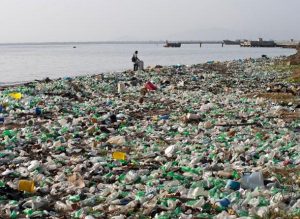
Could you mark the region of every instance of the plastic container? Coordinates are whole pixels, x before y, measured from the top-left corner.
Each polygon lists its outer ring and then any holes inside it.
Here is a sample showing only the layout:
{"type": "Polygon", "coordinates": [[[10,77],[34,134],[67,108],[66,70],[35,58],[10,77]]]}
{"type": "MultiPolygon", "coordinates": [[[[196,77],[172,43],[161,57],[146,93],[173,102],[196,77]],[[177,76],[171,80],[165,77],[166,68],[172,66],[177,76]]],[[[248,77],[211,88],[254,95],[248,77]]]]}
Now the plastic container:
{"type": "Polygon", "coordinates": [[[113,152],[112,157],[114,158],[112,159],[121,160],[126,160],[126,153],[122,152],[113,152]]]}
{"type": "Polygon", "coordinates": [[[158,90],[157,89],[157,87],[152,83],[148,81],[145,85],[145,88],[150,91],[158,90]]]}
{"type": "Polygon", "coordinates": [[[228,208],[230,204],[231,203],[229,199],[225,198],[218,201],[218,202],[221,207],[223,207],[228,208]]]}
{"type": "Polygon", "coordinates": [[[40,162],[36,160],[33,160],[28,168],[28,171],[33,171],[37,169],[40,165],[40,162]]]}
{"type": "Polygon", "coordinates": [[[16,92],[15,93],[11,93],[9,94],[10,96],[11,97],[16,100],[20,100],[22,97],[22,93],[16,92]]]}
{"type": "Polygon", "coordinates": [[[256,172],[252,173],[247,173],[242,176],[241,181],[241,187],[245,189],[254,189],[258,187],[264,187],[264,181],[263,177],[262,172],[256,172]]]}
{"type": "Polygon", "coordinates": [[[226,187],[231,189],[234,190],[239,190],[241,185],[239,184],[241,183],[236,181],[230,180],[229,179],[226,185],[226,187]]]}
{"type": "Polygon", "coordinates": [[[186,116],[187,119],[192,121],[193,120],[198,120],[202,117],[200,115],[196,114],[188,113],[186,116]]]}
{"type": "Polygon", "coordinates": [[[139,60],[138,65],[138,70],[144,70],[144,62],[141,60],[139,60]]]}
{"type": "Polygon", "coordinates": [[[124,83],[118,83],[118,93],[124,93],[126,89],[126,87],[124,83]]]}
{"type": "Polygon", "coordinates": [[[23,191],[25,191],[31,193],[35,192],[35,185],[34,181],[30,180],[19,180],[18,186],[18,190],[23,191]]]}
{"type": "Polygon", "coordinates": [[[40,115],[42,114],[42,109],[38,107],[36,107],[35,110],[35,114],[39,116],[40,115]]]}
{"type": "Polygon", "coordinates": [[[168,115],[162,115],[158,118],[160,118],[160,120],[168,120],[170,116],[168,115]]]}

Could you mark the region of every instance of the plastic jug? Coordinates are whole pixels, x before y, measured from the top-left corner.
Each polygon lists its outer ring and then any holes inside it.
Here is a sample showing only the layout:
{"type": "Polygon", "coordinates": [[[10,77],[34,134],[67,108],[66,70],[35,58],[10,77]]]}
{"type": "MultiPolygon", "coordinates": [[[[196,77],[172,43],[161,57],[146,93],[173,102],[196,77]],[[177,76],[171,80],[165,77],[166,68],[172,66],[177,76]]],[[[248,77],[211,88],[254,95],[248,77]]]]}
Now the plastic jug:
{"type": "Polygon", "coordinates": [[[30,180],[19,180],[18,189],[18,190],[23,191],[29,192],[32,193],[35,191],[35,186],[34,181],[30,180]]]}
{"type": "Polygon", "coordinates": [[[263,177],[262,172],[255,172],[250,174],[248,173],[243,175],[241,179],[241,187],[245,189],[254,189],[258,187],[264,187],[264,181],[263,177]]]}
{"type": "Polygon", "coordinates": [[[119,160],[125,160],[126,158],[126,153],[120,152],[113,152],[112,156],[113,156],[114,159],[119,160]]]}

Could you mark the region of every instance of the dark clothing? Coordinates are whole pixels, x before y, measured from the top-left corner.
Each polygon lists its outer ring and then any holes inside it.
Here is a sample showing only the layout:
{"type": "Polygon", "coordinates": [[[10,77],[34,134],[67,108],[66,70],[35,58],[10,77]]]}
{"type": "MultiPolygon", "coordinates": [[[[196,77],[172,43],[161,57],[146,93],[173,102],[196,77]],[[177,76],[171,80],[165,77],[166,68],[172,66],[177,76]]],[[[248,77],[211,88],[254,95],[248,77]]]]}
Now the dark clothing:
{"type": "Polygon", "coordinates": [[[133,62],[134,62],[133,70],[136,71],[138,70],[138,64],[139,60],[136,53],[133,54],[133,60],[134,58],[133,62]]]}
{"type": "Polygon", "coordinates": [[[137,71],[138,69],[138,62],[135,62],[133,68],[134,71],[137,71]]]}

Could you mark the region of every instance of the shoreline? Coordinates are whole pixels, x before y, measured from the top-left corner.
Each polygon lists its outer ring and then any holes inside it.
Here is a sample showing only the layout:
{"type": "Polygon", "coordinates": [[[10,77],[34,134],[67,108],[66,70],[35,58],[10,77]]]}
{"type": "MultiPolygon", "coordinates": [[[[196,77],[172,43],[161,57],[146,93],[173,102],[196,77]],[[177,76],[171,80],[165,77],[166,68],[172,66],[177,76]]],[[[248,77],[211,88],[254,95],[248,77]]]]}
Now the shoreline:
{"type": "MultiPolygon", "coordinates": [[[[26,85],[37,82],[42,82],[49,79],[52,80],[63,80],[63,78],[69,78],[67,77],[61,77],[52,79],[48,77],[39,80],[37,79],[31,81],[17,82],[7,82],[9,83],[4,82],[1,84],[0,85],[0,91],[4,89],[12,87],[16,87],[24,85],[26,85]]],[[[121,74],[132,70],[126,69],[128,70],[120,71],[111,71],[94,74],[85,74],[72,77],[70,78],[82,77],[86,77],[102,75],[102,74],[106,75],[117,74],[121,74]]],[[[284,49],[295,49],[296,51],[296,53],[287,57],[287,58],[295,56],[300,56],[300,49],[296,47],[290,47],[286,46],[288,47],[281,47],[284,49]]],[[[235,61],[233,60],[229,60],[225,61],[216,61],[221,63],[226,62],[235,61]]],[[[191,64],[194,65],[204,64],[208,62],[203,62],[201,63],[191,64]]],[[[165,67],[170,67],[174,65],[165,65],[167,66],[162,66],[165,67]]],[[[254,59],[260,59],[258,58],[251,58],[254,59]]],[[[213,62],[215,62],[214,59],[213,62]]],[[[278,57],[273,57],[276,58],[278,57]]],[[[181,64],[184,65],[186,64],[181,64]]]]}
{"type": "MultiPolygon", "coordinates": [[[[0,88],[1,90],[7,87],[15,87],[24,84],[32,83],[36,81],[42,81],[49,77],[45,76],[47,77],[39,79],[34,79],[29,81],[19,82],[4,82],[0,83],[0,88]]],[[[111,74],[125,72],[130,71],[127,69],[123,69],[125,70],[108,71],[94,74],[95,73],[89,74],[83,74],[75,76],[73,76],[71,77],[89,76],[101,74],[111,74]]],[[[297,48],[293,47],[282,47],[282,49],[296,49],[297,51],[297,48]]],[[[194,65],[203,64],[207,62],[200,62],[199,63],[191,64],[188,65],[194,65]]],[[[65,77],[60,77],[56,78],[50,79],[53,80],[63,79],[65,77]]],[[[238,59],[233,59],[235,60],[217,61],[220,62],[225,62],[237,60],[238,59]]],[[[171,66],[173,65],[162,65],[165,67],[171,66]]],[[[280,56],[276,56],[273,58],[279,57],[282,55],[278,55],[280,56]]],[[[252,59],[254,59],[261,58],[259,57],[255,58],[252,59]]],[[[182,63],[182,65],[187,65],[183,63],[182,63]]],[[[248,57],[248,58],[252,58],[253,57],[248,57]]],[[[246,59],[248,59],[247,58],[243,58],[246,59]]],[[[214,59],[213,61],[215,61],[214,59]]]]}
{"type": "Polygon", "coordinates": [[[298,65],[300,64],[300,46],[297,47],[293,49],[296,49],[297,52],[295,52],[297,53],[288,57],[291,62],[291,64],[298,65]]]}
{"type": "MultiPolygon", "coordinates": [[[[174,218],[191,215],[206,218],[217,216],[223,218],[233,215],[239,217],[272,214],[282,217],[297,214],[297,195],[300,191],[299,165],[300,165],[299,139],[300,123],[300,84],[287,81],[292,73],[291,67],[286,64],[290,58],[258,58],[232,61],[206,63],[189,66],[182,65],[162,66],[135,72],[128,70],[115,77],[111,74],[96,75],[37,82],[30,82],[24,86],[7,87],[0,92],[1,114],[5,122],[0,125],[0,161],[1,183],[10,191],[11,196],[5,196],[0,203],[0,215],[9,217],[11,197],[17,197],[17,205],[22,205],[25,200],[33,203],[35,215],[44,218],[53,217],[72,217],[83,218],[89,215],[97,218],[101,218],[140,216],[174,218]],[[36,189],[35,193],[25,189],[28,193],[24,194],[18,191],[18,183],[20,179],[32,180],[36,189]],[[286,197],[275,205],[269,200],[276,200],[282,193],[286,197]],[[21,99],[13,99],[10,92],[21,92],[21,99]]],[[[26,217],[24,211],[14,208],[20,217],[26,217]]]]}

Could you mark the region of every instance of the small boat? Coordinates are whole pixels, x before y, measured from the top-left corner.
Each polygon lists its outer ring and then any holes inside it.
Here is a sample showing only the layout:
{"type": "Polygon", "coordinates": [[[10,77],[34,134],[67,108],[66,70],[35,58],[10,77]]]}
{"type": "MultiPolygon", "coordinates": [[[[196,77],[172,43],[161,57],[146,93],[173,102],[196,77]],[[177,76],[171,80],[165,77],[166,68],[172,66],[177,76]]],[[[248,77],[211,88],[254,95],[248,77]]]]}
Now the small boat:
{"type": "Polygon", "coordinates": [[[167,41],[166,40],[166,45],[165,43],[164,47],[178,47],[176,48],[181,47],[181,43],[171,43],[167,41]]]}
{"type": "Polygon", "coordinates": [[[78,48],[75,46],[73,46],[73,48],[78,48]]]}

